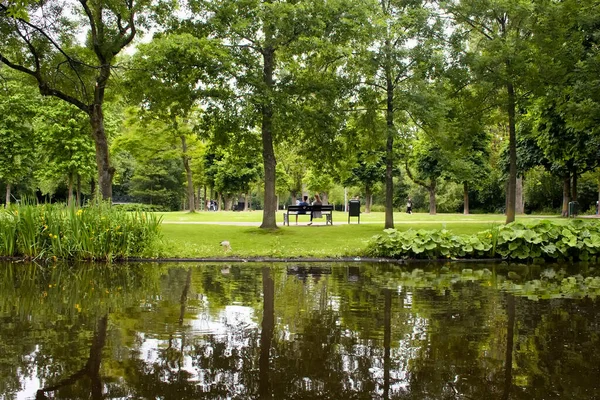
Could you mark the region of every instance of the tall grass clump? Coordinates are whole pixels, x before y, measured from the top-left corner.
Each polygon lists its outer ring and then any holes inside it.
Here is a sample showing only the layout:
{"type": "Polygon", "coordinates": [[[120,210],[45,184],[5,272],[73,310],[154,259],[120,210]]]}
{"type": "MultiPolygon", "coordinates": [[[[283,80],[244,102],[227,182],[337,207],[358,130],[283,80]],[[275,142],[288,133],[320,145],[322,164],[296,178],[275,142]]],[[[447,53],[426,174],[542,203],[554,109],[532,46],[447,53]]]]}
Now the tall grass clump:
{"type": "Polygon", "coordinates": [[[160,226],[161,218],[144,212],[129,212],[113,207],[108,202],[97,202],[82,208],[69,207],[58,204],[47,204],[39,205],[29,204],[12,206],[0,211],[0,257],[20,257],[34,259],[103,260],[108,261],[150,255],[156,242],[160,237],[160,226]]]}

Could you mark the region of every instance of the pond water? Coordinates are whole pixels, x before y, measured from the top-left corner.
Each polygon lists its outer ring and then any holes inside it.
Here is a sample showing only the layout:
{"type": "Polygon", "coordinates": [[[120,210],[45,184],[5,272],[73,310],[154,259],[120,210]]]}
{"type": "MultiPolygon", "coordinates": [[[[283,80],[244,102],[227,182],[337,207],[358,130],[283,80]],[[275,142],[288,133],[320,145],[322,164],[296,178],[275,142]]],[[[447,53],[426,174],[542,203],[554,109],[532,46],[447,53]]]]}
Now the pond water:
{"type": "Polygon", "coordinates": [[[587,265],[540,266],[488,264],[432,264],[402,265],[353,263],[273,264],[150,264],[50,266],[22,263],[0,263],[0,399],[385,399],[594,399],[600,394],[600,266],[587,265]]]}

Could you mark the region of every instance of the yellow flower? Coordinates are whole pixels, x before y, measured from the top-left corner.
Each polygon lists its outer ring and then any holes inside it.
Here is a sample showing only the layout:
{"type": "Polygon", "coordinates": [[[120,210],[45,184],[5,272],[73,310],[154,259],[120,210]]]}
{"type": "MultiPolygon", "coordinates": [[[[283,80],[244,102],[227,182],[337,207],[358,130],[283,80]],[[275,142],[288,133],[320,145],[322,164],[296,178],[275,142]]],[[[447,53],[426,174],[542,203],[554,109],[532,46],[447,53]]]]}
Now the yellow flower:
{"type": "Polygon", "coordinates": [[[79,209],[76,214],[77,216],[81,216],[83,212],[83,210],[81,209],[79,209]]]}
{"type": "Polygon", "coordinates": [[[79,304],[75,304],[75,305],[74,307],[78,310],[76,311],[81,312],[81,306],[79,304]]]}

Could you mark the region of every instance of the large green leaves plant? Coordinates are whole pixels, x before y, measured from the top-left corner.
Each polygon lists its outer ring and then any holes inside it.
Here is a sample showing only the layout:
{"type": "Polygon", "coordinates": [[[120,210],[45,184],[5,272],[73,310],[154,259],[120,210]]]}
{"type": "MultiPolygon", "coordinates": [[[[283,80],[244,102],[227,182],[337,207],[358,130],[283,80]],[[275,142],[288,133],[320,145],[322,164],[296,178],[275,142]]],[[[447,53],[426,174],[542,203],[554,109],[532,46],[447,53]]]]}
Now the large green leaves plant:
{"type": "Polygon", "coordinates": [[[374,236],[366,251],[369,256],[403,259],[477,258],[486,259],[494,258],[498,255],[505,259],[542,261],[547,260],[578,260],[587,261],[596,259],[600,253],[600,225],[596,222],[587,222],[580,220],[574,220],[566,224],[544,221],[531,225],[525,225],[521,223],[514,223],[484,231],[476,235],[454,235],[446,230],[411,230],[400,232],[394,229],[386,229],[382,235],[374,236]]]}

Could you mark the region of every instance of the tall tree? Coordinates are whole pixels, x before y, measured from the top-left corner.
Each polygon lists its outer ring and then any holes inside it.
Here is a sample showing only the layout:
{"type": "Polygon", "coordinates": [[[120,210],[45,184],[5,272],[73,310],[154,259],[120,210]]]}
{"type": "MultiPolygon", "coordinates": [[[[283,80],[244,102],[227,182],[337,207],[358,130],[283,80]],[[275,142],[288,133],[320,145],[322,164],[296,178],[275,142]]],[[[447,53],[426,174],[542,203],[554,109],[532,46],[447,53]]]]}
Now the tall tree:
{"type": "Polygon", "coordinates": [[[497,0],[468,0],[448,1],[444,0],[439,3],[453,18],[457,25],[455,35],[468,36],[468,52],[473,72],[483,81],[493,84],[499,92],[503,93],[500,105],[505,111],[508,122],[509,138],[509,154],[510,164],[508,181],[506,223],[515,221],[517,167],[516,152],[516,138],[517,106],[528,88],[535,69],[532,55],[531,42],[532,35],[531,30],[534,18],[532,0],[517,0],[513,1],[497,0]]]}
{"type": "Polygon", "coordinates": [[[31,96],[32,86],[23,85],[11,74],[7,74],[0,82],[0,149],[0,182],[6,183],[5,204],[10,204],[12,195],[11,190],[12,186],[23,179],[31,169],[34,160],[33,119],[34,115],[39,105],[35,96],[31,96]]]}
{"type": "Polygon", "coordinates": [[[425,140],[421,140],[415,147],[412,161],[416,168],[416,173],[411,172],[411,167],[407,158],[406,167],[407,174],[412,181],[426,189],[429,195],[429,213],[434,216],[437,212],[436,201],[436,190],[443,173],[447,167],[448,161],[445,153],[440,147],[425,140]]]}
{"type": "MultiPolygon", "coordinates": [[[[422,81],[429,67],[432,52],[440,43],[433,38],[438,25],[432,8],[427,1],[411,0],[382,0],[372,18],[374,22],[374,30],[370,37],[370,41],[361,54],[362,60],[356,64],[364,68],[362,73],[365,78],[360,86],[363,100],[370,99],[375,95],[379,103],[377,107],[384,110],[386,124],[385,146],[386,162],[385,184],[386,188],[385,201],[385,228],[393,228],[393,176],[395,161],[394,142],[399,136],[398,124],[407,122],[408,114],[418,96],[415,90],[415,85],[422,81]]],[[[372,99],[366,101],[372,104],[372,99]]]]}
{"type": "Polygon", "coordinates": [[[145,117],[163,119],[170,127],[170,133],[181,141],[181,154],[187,182],[187,206],[190,211],[194,210],[195,191],[186,131],[186,126],[192,126],[193,113],[200,99],[208,94],[219,74],[223,74],[226,69],[225,63],[226,59],[224,52],[220,50],[216,42],[203,38],[198,38],[186,33],[181,34],[160,34],[149,43],[139,46],[137,51],[130,61],[127,77],[128,97],[137,104],[145,117]]]}
{"type": "Polygon", "coordinates": [[[204,27],[216,36],[223,39],[230,49],[236,73],[231,79],[235,86],[237,99],[255,110],[254,123],[260,127],[262,146],[262,159],[264,171],[264,207],[261,228],[276,228],[276,162],[274,143],[282,141],[285,133],[280,124],[286,119],[284,110],[288,100],[286,93],[285,69],[282,60],[293,55],[302,59],[302,55],[313,49],[317,41],[336,33],[336,27],[345,24],[354,24],[352,13],[361,8],[354,2],[345,1],[333,2],[325,2],[314,0],[300,2],[292,1],[252,0],[241,3],[235,0],[192,0],[191,4],[197,20],[203,21],[204,27]]]}
{"type": "Polygon", "coordinates": [[[106,93],[115,65],[117,55],[132,42],[140,27],[147,26],[149,8],[155,6],[155,13],[168,12],[168,4],[157,5],[147,0],[51,0],[43,2],[28,2],[16,12],[8,3],[0,3],[0,31],[3,37],[0,47],[0,62],[35,79],[42,95],[56,97],[75,106],[87,114],[91,125],[91,134],[95,144],[99,191],[102,197],[108,199],[112,197],[112,181],[115,170],[110,161],[108,140],[105,130],[103,109],[106,93]],[[81,39],[84,34],[86,38],[84,44],[81,39]]]}
{"type": "Polygon", "coordinates": [[[36,140],[38,159],[38,167],[36,171],[36,176],[48,180],[67,180],[68,192],[68,206],[73,203],[73,189],[76,184],[77,206],[81,205],[81,179],[87,181],[94,176],[94,146],[89,133],[89,125],[85,120],[85,114],[73,106],[55,99],[49,98],[40,109],[36,117],[36,140]]]}

